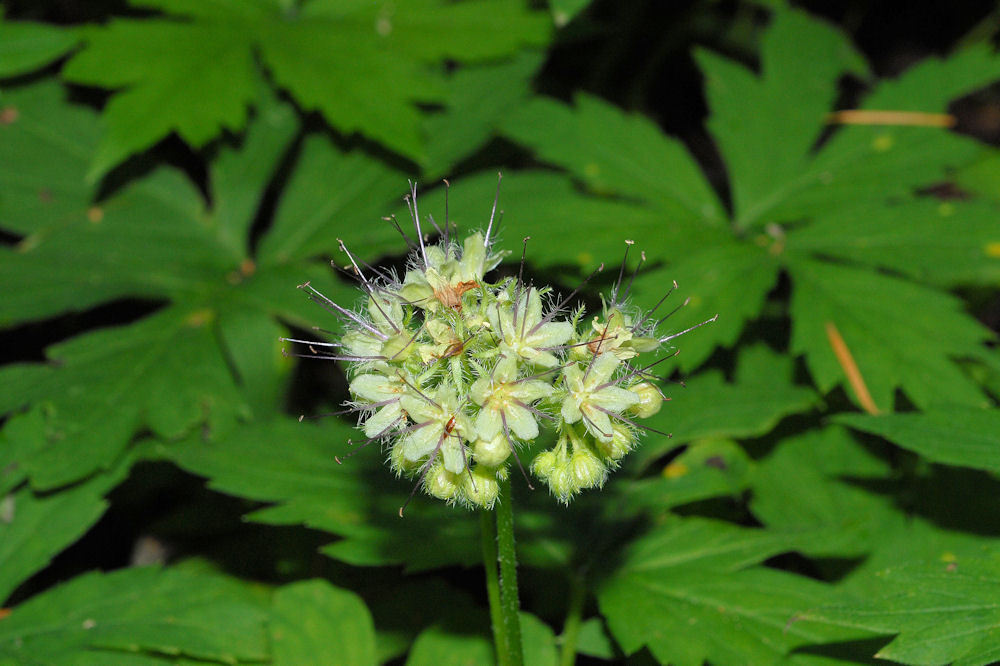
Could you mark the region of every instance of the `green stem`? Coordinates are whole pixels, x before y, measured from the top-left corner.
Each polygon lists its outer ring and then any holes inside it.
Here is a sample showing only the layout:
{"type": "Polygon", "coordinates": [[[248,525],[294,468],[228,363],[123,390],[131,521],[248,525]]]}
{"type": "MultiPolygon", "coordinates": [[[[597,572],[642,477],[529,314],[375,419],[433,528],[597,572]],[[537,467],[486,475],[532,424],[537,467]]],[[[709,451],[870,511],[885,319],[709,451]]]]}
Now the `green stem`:
{"type": "Polygon", "coordinates": [[[561,666],[573,666],[576,660],[576,647],[582,620],[582,615],[586,592],[584,578],[580,575],[572,575],[570,582],[570,591],[567,614],[562,636],[562,644],[560,662],[561,666]]]}
{"type": "Polygon", "coordinates": [[[514,534],[511,485],[509,476],[499,481],[500,487],[496,508],[496,540],[500,574],[499,585],[501,633],[495,635],[499,666],[523,666],[523,660],[519,614],[520,610],[517,585],[517,564],[514,534]]]}
{"type": "Polygon", "coordinates": [[[495,515],[492,510],[480,510],[483,560],[492,628],[495,641],[498,660],[498,664],[502,664],[501,645],[506,644],[506,632],[502,617],[500,594],[500,582],[498,566],[497,540],[495,515]]]}

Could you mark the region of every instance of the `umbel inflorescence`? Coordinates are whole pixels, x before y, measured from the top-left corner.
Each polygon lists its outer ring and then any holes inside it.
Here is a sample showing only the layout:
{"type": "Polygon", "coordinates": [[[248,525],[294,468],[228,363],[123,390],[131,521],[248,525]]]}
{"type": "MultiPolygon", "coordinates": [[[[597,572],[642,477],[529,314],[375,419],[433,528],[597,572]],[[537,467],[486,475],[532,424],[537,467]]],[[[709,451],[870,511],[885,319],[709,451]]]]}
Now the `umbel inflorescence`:
{"type": "Polygon", "coordinates": [[[638,355],[655,352],[690,329],[661,337],[655,331],[666,317],[658,319],[653,314],[673,289],[645,316],[626,304],[635,271],[623,287],[629,244],[615,285],[600,314],[588,319],[582,307],[572,305],[578,290],[560,299],[550,289],[523,280],[523,254],[518,278],[486,279],[506,253],[494,249],[495,199],[486,232],[471,233],[460,245],[450,240],[447,216],[437,244],[431,244],[423,233],[414,185],[407,200],[416,233],[416,242],[399,230],[413,250],[402,281],[388,272],[359,262],[341,243],[366,299],[356,311],[335,303],[307,283],[300,286],[310,298],[341,318],[346,330],[338,342],[287,341],[309,345],[310,354],[295,354],[347,362],[351,399],[345,411],[359,414],[366,445],[375,441],[388,445],[390,466],[399,475],[417,478],[417,486],[432,496],[469,507],[492,508],[512,458],[525,473],[521,458],[534,454],[529,469],[564,503],[583,489],[602,486],[610,472],[637,443],[643,420],[659,411],[664,398],[650,369],[669,356],[645,365],[636,363],[638,355]]]}

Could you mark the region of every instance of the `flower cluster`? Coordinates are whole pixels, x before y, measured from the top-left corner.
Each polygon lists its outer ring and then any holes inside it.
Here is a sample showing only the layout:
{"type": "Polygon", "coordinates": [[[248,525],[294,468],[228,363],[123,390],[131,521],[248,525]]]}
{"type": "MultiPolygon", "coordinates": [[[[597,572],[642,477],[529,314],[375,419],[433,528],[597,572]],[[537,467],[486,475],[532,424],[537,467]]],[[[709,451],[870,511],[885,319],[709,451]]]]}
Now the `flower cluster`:
{"type": "Polygon", "coordinates": [[[629,245],[610,299],[605,301],[601,314],[586,322],[582,307],[568,310],[578,290],[555,303],[550,289],[525,282],[521,276],[490,281],[485,277],[505,256],[493,248],[493,214],[485,232],[470,234],[461,245],[451,241],[447,219],[437,245],[424,238],[414,189],[408,200],[417,236],[415,243],[399,230],[414,250],[403,279],[360,262],[341,244],[366,298],[358,312],[336,304],[308,284],[301,285],[311,298],[344,320],[346,331],[338,342],[308,343],[313,355],[348,362],[351,397],[346,411],[358,413],[366,443],[387,443],[391,467],[398,474],[418,478],[416,487],[437,498],[471,507],[492,507],[512,459],[525,471],[520,457],[534,453],[529,469],[564,503],[583,489],[602,486],[610,472],[637,443],[641,420],[658,412],[664,399],[649,369],[665,358],[640,368],[632,363],[637,355],[659,350],[667,341],[687,331],[658,338],[653,312],[642,316],[625,305],[635,271],[622,290],[629,245]]]}

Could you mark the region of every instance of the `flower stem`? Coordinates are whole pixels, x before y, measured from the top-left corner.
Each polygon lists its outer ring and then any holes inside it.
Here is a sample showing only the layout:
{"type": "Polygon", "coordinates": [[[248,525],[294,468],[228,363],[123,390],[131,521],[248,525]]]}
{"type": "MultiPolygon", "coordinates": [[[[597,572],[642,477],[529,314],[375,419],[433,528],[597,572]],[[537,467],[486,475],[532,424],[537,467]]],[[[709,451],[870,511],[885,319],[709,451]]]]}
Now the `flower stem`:
{"type": "Polygon", "coordinates": [[[492,624],[497,655],[498,666],[523,666],[517,582],[517,566],[513,525],[512,497],[509,477],[499,480],[500,491],[494,512],[484,511],[481,515],[484,563],[492,624]]]}
{"type": "Polygon", "coordinates": [[[500,596],[500,583],[498,565],[497,540],[495,515],[493,511],[483,509],[480,513],[483,559],[491,623],[495,642],[498,661],[498,665],[503,663],[501,646],[506,644],[506,631],[502,616],[500,596]]]}
{"type": "Polygon", "coordinates": [[[562,637],[562,645],[560,662],[561,666],[572,666],[576,660],[576,647],[582,620],[583,607],[586,591],[583,575],[575,574],[571,576],[568,609],[562,637]]]}

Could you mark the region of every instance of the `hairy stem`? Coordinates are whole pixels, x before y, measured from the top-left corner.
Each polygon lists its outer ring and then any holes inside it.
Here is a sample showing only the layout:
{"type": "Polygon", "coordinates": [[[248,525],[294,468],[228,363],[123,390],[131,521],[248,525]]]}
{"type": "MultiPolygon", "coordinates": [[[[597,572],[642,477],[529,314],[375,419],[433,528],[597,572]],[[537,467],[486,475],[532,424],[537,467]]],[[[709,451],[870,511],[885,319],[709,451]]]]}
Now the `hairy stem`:
{"type": "Polygon", "coordinates": [[[499,666],[523,666],[517,581],[517,562],[515,548],[511,486],[510,476],[500,480],[500,491],[496,506],[496,551],[500,571],[499,582],[500,618],[501,632],[497,632],[496,618],[494,615],[494,630],[499,666]]]}
{"type": "Polygon", "coordinates": [[[501,645],[506,645],[506,630],[502,617],[497,545],[496,521],[494,512],[486,509],[480,511],[483,560],[492,629],[496,646],[498,664],[503,664],[501,645]]]}
{"type": "Polygon", "coordinates": [[[573,666],[576,660],[576,647],[582,620],[583,607],[586,594],[586,589],[584,577],[578,574],[573,574],[570,579],[570,590],[566,621],[563,629],[560,662],[561,666],[573,666]]]}

